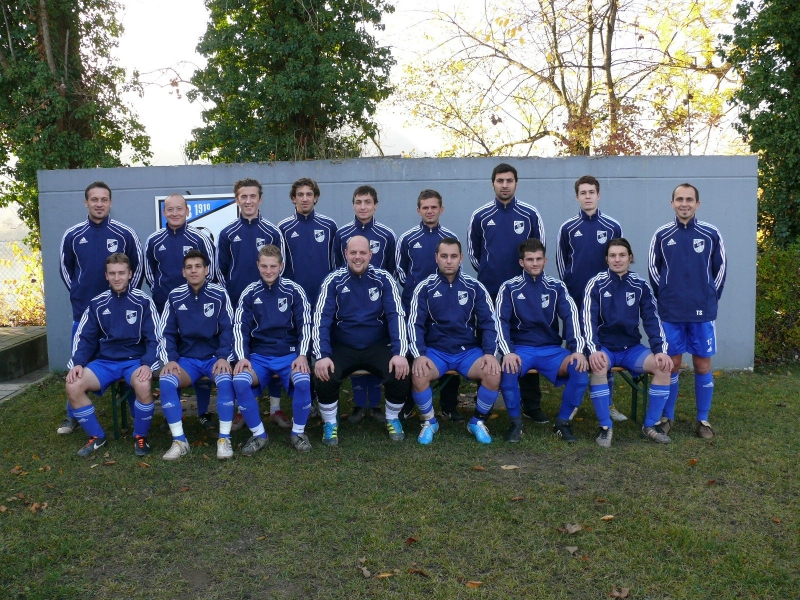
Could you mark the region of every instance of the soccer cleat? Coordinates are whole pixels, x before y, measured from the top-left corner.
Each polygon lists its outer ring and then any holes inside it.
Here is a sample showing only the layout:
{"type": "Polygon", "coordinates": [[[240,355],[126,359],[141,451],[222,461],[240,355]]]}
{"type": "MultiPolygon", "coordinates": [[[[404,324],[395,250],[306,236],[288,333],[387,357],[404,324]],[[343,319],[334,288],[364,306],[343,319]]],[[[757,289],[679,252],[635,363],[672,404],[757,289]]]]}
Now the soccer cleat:
{"type": "Polygon", "coordinates": [[[418,442],[423,445],[427,445],[431,444],[434,438],[434,434],[439,431],[439,426],[438,422],[433,422],[426,420],[423,424],[421,431],[418,437],[418,442]]]}
{"type": "Polygon", "coordinates": [[[642,431],[644,436],[658,443],[667,444],[671,442],[671,440],[657,425],[652,427],[642,427],[642,431]]]}
{"type": "Polygon", "coordinates": [[[78,423],[77,419],[70,417],[66,417],[61,423],[58,429],[57,428],[57,433],[61,435],[71,434],[78,427],[78,423]]]}
{"type": "Polygon", "coordinates": [[[243,446],[241,451],[242,455],[247,456],[252,456],[260,450],[267,446],[268,442],[268,438],[264,438],[253,436],[251,436],[243,446]]]}
{"type": "Polygon", "coordinates": [[[176,460],[184,456],[189,453],[190,449],[188,442],[177,440],[173,440],[171,447],[162,457],[163,460],[176,460]]]}
{"type": "Polygon", "coordinates": [[[572,431],[571,425],[570,421],[560,420],[562,419],[556,419],[555,424],[553,428],[553,432],[556,437],[560,438],[569,443],[574,443],[578,441],[578,439],[572,431]]]}
{"type": "Polygon", "coordinates": [[[704,420],[696,422],[695,430],[695,434],[699,437],[703,439],[710,439],[714,437],[714,433],[709,422],[704,420]]]}
{"type": "Polygon", "coordinates": [[[416,408],[414,407],[408,410],[407,411],[404,407],[401,411],[399,416],[401,421],[405,421],[413,417],[416,413],[416,408]]]}
{"type": "Polygon", "coordinates": [[[106,444],[106,438],[94,437],[90,437],[87,442],[82,448],[77,451],[78,456],[87,457],[91,455],[106,444]]]}
{"type": "Polygon", "coordinates": [[[312,401],[312,402],[309,414],[309,418],[316,418],[320,416],[318,405],[316,401],[312,401]]]}
{"type": "Polygon", "coordinates": [[[405,435],[400,420],[396,418],[397,419],[391,419],[386,421],[387,430],[388,430],[390,439],[394,441],[400,441],[404,440],[405,435]]]}
{"type": "Polygon", "coordinates": [[[366,415],[368,411],[364,408],[359,406],[355,406],[351,414],[347,418],[348,423],[356,424],[361,422],[366,415]]]}
{"type": "Polygon", "coordinates": [[[219,438],[217,442],[217,459],[222,460],[228,459],[233,457],[233,451],[231,442],[230,438],[219,438]]]}
{"type": "Polygon", "coordinates": [[[242,429],[245,424],[244,418],[242,414],[237,412],[234,417],[232,422],[231,429],[231,433],[242,429]]]}
{"type": "Polygon", "coordinates": [[[338,423],[333,423],[325,422],[323,425],[323,438],[322,440],[323,444],[333,446],[338,445],[338,423]]]}
{"type": "Polygon", "coordinates": [[[475,423],[468,423],[468,431],[474,435],[479,443],[486,444],[491,444],[492,440],[488,430],[483,421],[479,420],[475,423]]]}
{"type": "Polygon", "coordinates": [[[525,417],[532,419],[534,423],[541,424],[549,424],[549,419],[545,413],[539,408],[530,408],[532,409],[523,410],[522,413],[525,417]]]}
{"type": "Polygon", "coordinates": [[[207,412],[202,414],[198,415],[198,420],[203,429],[208,430],[213,430],[217,429],[216,420],[212,413],[207,412]]]}
{"type": "Polygon", "coordinates": [[[151,453],[151,447],[148,440],[146,436],[134,436],[134,442],[135,446],[134,451],[137,456],[145,456],[151,453]]]}
{"type": "Polygon", "coordinates": [[[664,416],[663,415],[657,424],[656,422],[656,426],[660,428],[664,434],[668,435],[674,426],[674,421],[664,416]]]}
{"type": "Polygon", "coordinates": [[[298,434],[292,434],[291,438],[291,442],[294,448],[299,452],[303,453],[307,453],[311,451],[312,447],[310,441],[305,433],[298,434]]]}
{"type": "Polygon", "coordinates": [[[595,436],[595,441],[598,446],[606,448],[612,447],[611,446],[613,434],[613,429],[610,427],[603,427],[599,427],[595,436]]]}
{"type": "Polygon", "coordinates": [[[504,438],[506,442],[515,443],[520,443],[523,432],[523,426],[521,420],[517,421],[512,421],[510,426],[506,433],[504,438]]]}
{"type": "Polygon", "coordinates": [[[270,421],[276,425],[281,428],[286,429],[291,427],[291,422],[284,414],[281,409],[270,415],[270,421]]]}
{"type": "Polygon", "coordinates": [[[370,410],[370,415],[372,419],[380,423],[386,423],[386,419],[384,411],[379,408],[381,407],[372,407],[370,410]]]}
{"type": "Polygon", "coordinates": [[[448,410],[442,409],[442,415],[452,422],[455,423],[463,423],[466,419],[458,409],[456,406],[454,409],[448,410]]]}
{"type": "Polygon", "coordinates": [[[616,409],[612,406],[610,409],[610,417],[612,421],[617,422],[623,422],[628,420],[628,417],[623,414],[616,409]]]}

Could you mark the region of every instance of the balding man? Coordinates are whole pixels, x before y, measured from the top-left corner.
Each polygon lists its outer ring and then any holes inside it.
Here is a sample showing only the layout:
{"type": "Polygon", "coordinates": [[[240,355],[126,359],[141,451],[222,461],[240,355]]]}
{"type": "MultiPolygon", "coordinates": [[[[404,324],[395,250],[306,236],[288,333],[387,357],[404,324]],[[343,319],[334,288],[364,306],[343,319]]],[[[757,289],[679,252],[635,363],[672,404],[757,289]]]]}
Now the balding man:
{"type": "Polygon", "coordinates": [[[410,392],[409,367],[406,356],[408,350],[406,328],[400,292],[391,274],[370,264],[372,253],[368,239],[359,235],[351,238],[346,245],[346,265],[331,273],[322,284],[315,311],[312,335],[313,351],[316,361],[314,372],[320,410],[324,423],[323,444],[338,445],[338,424],[337,420],[339,389],[344,378],[358,370],[365,370],[381,379],[385,390],[385,416],[390,437],[397,442],[405,437],[398,415],[410,392]]]}

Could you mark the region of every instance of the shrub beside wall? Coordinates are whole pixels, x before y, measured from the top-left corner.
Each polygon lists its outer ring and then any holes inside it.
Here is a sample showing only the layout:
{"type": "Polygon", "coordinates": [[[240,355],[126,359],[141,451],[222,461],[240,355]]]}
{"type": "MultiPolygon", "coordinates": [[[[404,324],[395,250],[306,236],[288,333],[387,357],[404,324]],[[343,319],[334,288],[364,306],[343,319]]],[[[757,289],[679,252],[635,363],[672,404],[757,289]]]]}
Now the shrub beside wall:
{"type": "Polygon", "coordinates": [[[768,243],[760,245],[757,264],[756,309],[756,362],[768,362],[795,361],[800,355],[800,241],[785,248],[778,248],[768,243]]]}

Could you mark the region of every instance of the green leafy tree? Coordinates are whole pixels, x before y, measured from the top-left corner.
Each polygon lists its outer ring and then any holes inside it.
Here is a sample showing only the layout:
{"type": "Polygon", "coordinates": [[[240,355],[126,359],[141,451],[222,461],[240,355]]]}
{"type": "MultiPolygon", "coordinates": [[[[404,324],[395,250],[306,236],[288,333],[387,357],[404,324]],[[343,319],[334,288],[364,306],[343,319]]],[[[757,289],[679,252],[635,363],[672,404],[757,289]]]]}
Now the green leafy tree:
{"type": "Polygon", "coordinates": [[[759,155],[759,183],[761,188],[758,217],[759,227],[767,239],[783,247],[800,237],[800,93],[800,12],[796,2],[789,0],[764,0],[756,3],[749,1],[740,3],[735,13],[736,24],[732,35],[724,36],[725,47],[721,53],[734,66],[742,80],[741,88],[733,95],[733,101],[739,109],[740,131],[749,138],[751,150],[759,155]]]}
{"type": "Polygon", "coordinates": [[[383,0],[205,0],[211,15],[208,28],[197,50],[209,60],[206,67],[195,72],[191,82],[195,87],[186,94],[190,100],[201,99],[214,105],[201,114],[206,125],[193,131],[193,140],[186,146],[189,159],[206,159],[215,163],[322,158],[358,155],[363,144],[377,135],[377,127],[373,118],[377,104],[391,93],[389,73],[394,62],[388,48],[380,47],[367,28],[382,29],[382,14],[393,12],[393,7],[383,0]]]}
{"type": "Polygon", "coordinates": [[[31,231],[29,240],[35,248],[39,242],[39,226],[37,170],[122,166],[122,152],[129,153],[132,162],[146,161],[149,156],[149,138],[133,112],[121,99],[121,93],[132,88],[126,81],[124,70],[115,65],[112,54],[122,29],[115,16],[121,5],[114,0],[31,0],[20,2],[0,1],[2,20],[0,27],[0,207],[17,202],[19,216],[31,231]]]}

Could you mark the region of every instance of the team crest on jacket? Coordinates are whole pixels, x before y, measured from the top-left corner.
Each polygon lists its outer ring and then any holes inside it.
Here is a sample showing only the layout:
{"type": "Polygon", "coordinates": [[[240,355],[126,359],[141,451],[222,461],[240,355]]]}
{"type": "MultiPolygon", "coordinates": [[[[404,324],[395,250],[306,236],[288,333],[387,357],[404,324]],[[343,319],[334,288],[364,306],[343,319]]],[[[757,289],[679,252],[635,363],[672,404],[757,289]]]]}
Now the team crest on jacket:
{"type": "Polygon", "coordinates": [[[114,239],[107,239],[107,250],[111,253],[113,253],[117,251],[118,247],[118,240],[114,239]]]}
{"type": "Polygon", "coordinates": [[[136,322],[138,314],[137,311],[133,310],[127,310],[126,313],[126,319],[129,324],[133,324],[136,322]]]}
{"type": "Polygon", "coordinates": [[[204,303],[204,315],[207,317],[212,317],[214,313],[214,304],[212,303],[204,303]]]}
{"type": "Polygon", "coordinates": [[[260,250],[265,244],[265,239],[263,238],[256,238],[256,244],[257,250],[261,251],[260,250]]]}
{"type": "Polygon", "coordinates": [[[183,255],[186,256],[186,255],[189,251],[193,249],[193,247],[191,246],[183,246],[183,255]]]}
{"type": "Polygon", "coordinates": [[[380,250],[380,241],[375,240],[371,240],[370,243],[370,249],[372,253],[378,253],[380,250]]]}
{"type": "Polygon", "coordinates": [[[516,234],[522,234],[524,231],[524,221],[514,221],[514,230],[516,234]]]}
{"type": "Polygon", "coordinates": [[[633,292],[626,292],[626,301],[628,306],[633,306],[633,305],[635,301],[635,293],[633,292]]]}
{"type": "Polygon", "coordinates": [[[288,306],[287,298],[279,298],[278,303],[278,308],[280,312],[284,312],[287,310],[288,306]]]}
{"type": "Polygon", "coordinates": [[[460,305],[464,305],[467,303],[468,299],[468,293],[465,291],[459,291],[458,294],[458,300],[460,305]]]}
{"type": "Polygon", "coordinates": [[[377,287],[372,287],[374,288],[369,288],[369,297],[371,301],[376,301],[379,299],[380,295],[377,287]]]}
{"type": "Polygon", "coordinates": [[[542,308],[546,308],[549,306],[550,298],[549,294],[541,294],[541,306],[542,308]]]}
{"type": "Polygon", "coordinates": [[[602,230],[604,231],[597,231],[597,239],[598,243],[602,244],[606,243],[607,239],[607,231],[602,230]]]}
{"type": "Polygon", "coordinates": [[[693,242],[693,247],[695,252],[698,253],[702,253],[704,249],[705,241],[704,239],[694,239],[693,242]]]}
{"type": "Polygon", "coordinates": [[[316,241],[322,243],[325,239],[325,234],[324,230],[314,230],[314,237],[316,241]]]}

